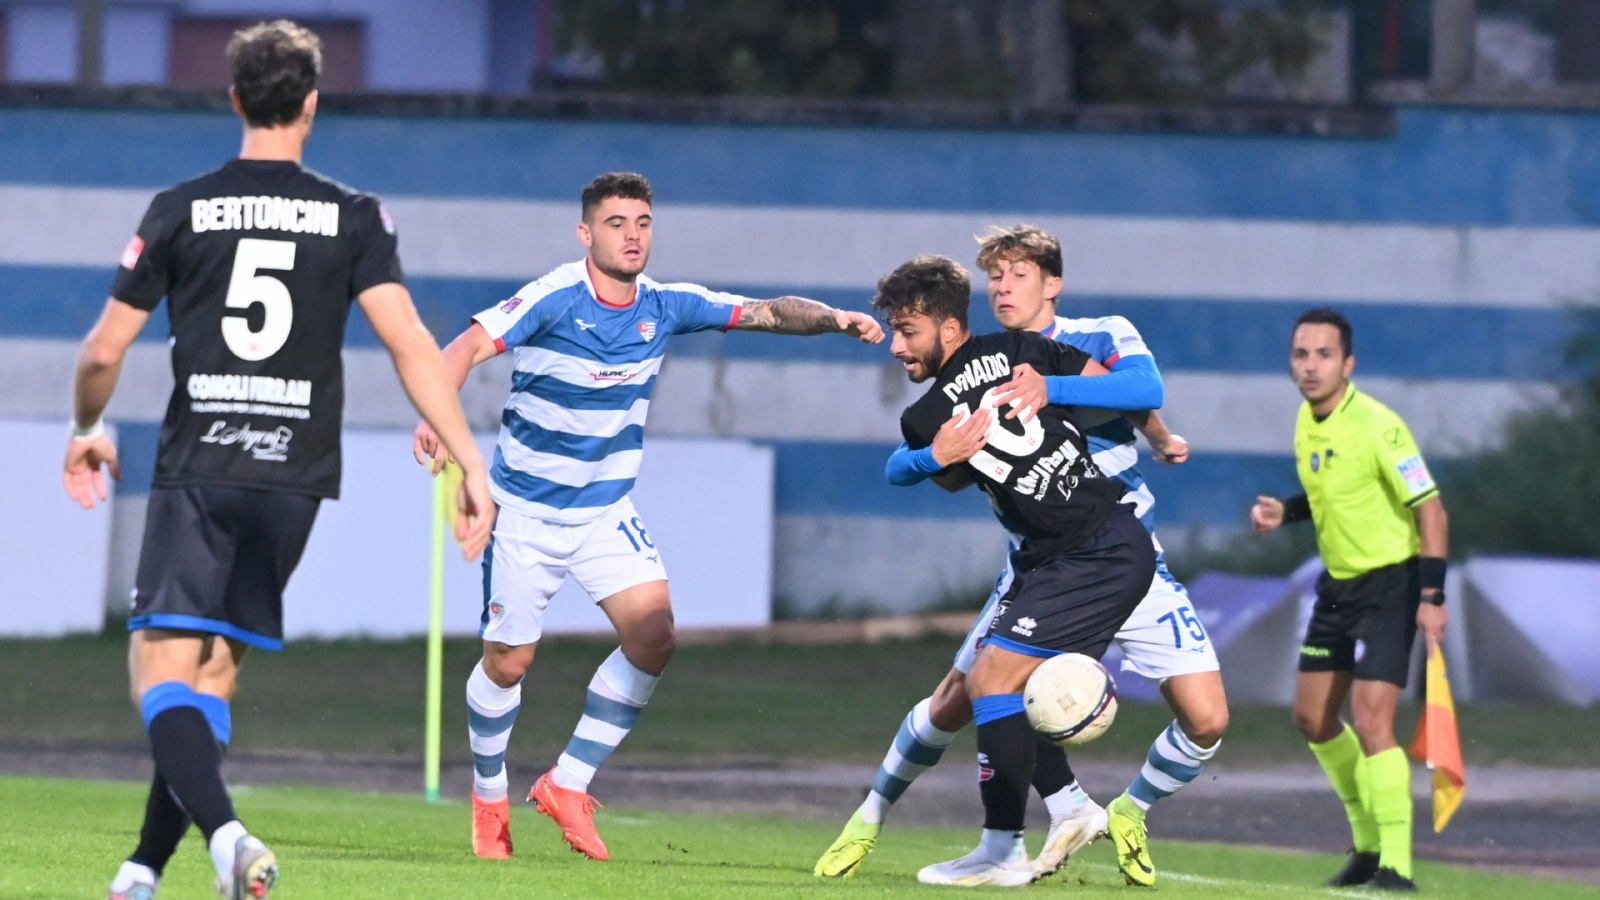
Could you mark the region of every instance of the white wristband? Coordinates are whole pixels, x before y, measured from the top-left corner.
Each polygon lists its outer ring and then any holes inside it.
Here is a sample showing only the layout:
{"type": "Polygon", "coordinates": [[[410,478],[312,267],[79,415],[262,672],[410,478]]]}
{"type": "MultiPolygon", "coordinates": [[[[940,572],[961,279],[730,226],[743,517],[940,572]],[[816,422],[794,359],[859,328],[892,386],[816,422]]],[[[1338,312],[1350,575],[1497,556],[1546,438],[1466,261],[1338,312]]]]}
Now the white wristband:
{"type": "Polygon", "coordinates": [[[103,417],[98,419],[88,427],[80,427],[75,420],[71,423],[71,435],[73,440],[86,441],[97,439],[105,433],[103,417]]]}

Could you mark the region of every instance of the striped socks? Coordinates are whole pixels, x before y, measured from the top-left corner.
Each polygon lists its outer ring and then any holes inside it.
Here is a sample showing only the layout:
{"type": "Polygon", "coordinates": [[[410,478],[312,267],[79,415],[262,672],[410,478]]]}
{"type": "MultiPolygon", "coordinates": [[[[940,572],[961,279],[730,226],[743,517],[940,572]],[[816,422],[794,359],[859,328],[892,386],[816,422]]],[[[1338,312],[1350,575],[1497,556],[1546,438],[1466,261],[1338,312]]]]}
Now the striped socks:
{"type": "Polygon", "coordinates": [[[933,726],[929,715],[930,699],[922,699],[902,721],[891,747],[879,768],[868,796],[860,808],[861,819],[870,824],[882,824],[890,808],[921,773],[937,763],[956,735],[933,726]]]}
{"type": "Polygon", "coordinates": [[[1201,748],[1188,737],[1174,720],[1151,745],[1144,765],[1125,793],[1139,810],[1146,811],[1158,801],[1173,794],[1199,776],[1206,761],[1212,758],[1220,747],[1220,741],[1209,748],[1201,748]]]}
{"type": "Polygon", "coordinates": [[[601,664],[589,685],[583,714],[572,737],[552,773],[552,779],[557,787],[586,792],[597,770],[614,751],[633,727],[659,681],[659,676],[649,674],[632,665],[618,648],[601,664]]]}
{"type": "Polygon", "coordinates": [[[466,692],[469,726],[469,741],[474,763],[474,793],[479,799],[489,802],[497,802],[507,798],[508,782],[505,764],[506,750],[521,701],[521,682],[509,688],[501,688],[489,679],[480,662],[474,668],[468,680],[466,692]]]}

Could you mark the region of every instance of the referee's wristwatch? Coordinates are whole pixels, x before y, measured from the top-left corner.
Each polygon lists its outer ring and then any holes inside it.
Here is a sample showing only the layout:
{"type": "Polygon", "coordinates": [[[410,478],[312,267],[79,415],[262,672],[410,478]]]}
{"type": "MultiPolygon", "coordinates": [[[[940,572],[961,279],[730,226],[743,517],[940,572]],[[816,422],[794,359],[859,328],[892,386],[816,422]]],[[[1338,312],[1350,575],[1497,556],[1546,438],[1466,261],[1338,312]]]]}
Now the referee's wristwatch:
{"type": "Polygon", "coordinates": [[[1423,602],[1441,607],[1445,605],[1446,601],[1445,591],[1442,589],[1431,591],[1423,591],[1421,597],[1423,602]]]}

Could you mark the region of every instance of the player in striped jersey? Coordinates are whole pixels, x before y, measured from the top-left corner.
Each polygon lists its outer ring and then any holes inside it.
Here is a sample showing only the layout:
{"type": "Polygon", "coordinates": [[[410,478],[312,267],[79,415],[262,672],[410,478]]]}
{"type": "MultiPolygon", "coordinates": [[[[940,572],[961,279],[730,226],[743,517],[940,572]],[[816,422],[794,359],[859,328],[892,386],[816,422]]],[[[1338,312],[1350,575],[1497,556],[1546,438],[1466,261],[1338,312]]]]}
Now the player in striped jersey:
{"type": "MultiPolygon", "coordinates": [[[[1158,572],[1149,593],[1115,637],[1126,668],[1158,682],[1177,719],[1155,739],[1141,771],[1123,794],[1103,810],[1078,787],[1061,748],[1043,741],[1034,782],[1050,810],[1052,826],[1035,866],[1038,878],[1054,874],[1069,855],[1109,830],[1117,846],[1119,867],[1131,884],[1150,885],[1155,874],[1146,843],[1145,814],[1152,805],[1193,780],[1218,748],[1229,717],[1216,655],[1185,591],[1167,569],[1157,541],[1158,572]]],[[[1085,419],[1093,461],[1107,475],[1123,479],[1138,516],[1154,538],[1153,494],[1136,468],[1135,428],[1144,433],[1159,460],[1179,464],[1187,459],[1188,444],[1168,430],[1154,409],[1163,404],[1164,388],[1152,355],[1131,323],[1121,317],[1071,319],[1056,316],[1055,299],[1061,288],[1062,262],[1058,239],[1031,225],[996,230],[982,240],[977,265],[988,273],[991,303],[997,319],[1009,330],[1032,330],[1085,351],[1110,371],[1099,377],[1044,377],[1020,366],[1001,404],[1020,398],[1019,408],[1039,409],[1047,403],[1099,408],[1103,414],[1085,419]]],[[[1010,538],[1007,566],[956,657],[953,667],[931,696],[918,703],[906,717],[864,803],[814,868],[817,876],[850,876],[872,849],[890,807],[920,773],[936,763],[957,732],[973,721],[965,680],[1000,599],[1010,587],[1021,535],[1001,517],[1010,538]]],[[[886,474],[894,485],[913,485],[969,457],[985,444],[983,425],[975,415],[962,428],[951,421],[932,447],[913,452],[903,444],[890,458],[886,474]]]]}
{"type": "MultiPolygon", "coordinates": [[[[870,316],[795,297],[758,301],[687,284],[659,284],[643,276],[651,245],[652,190],[641,174],[611,173],[598,178],[583,190],[579,238],[588,249],[586,259],[559,267],[483,313],[444,352],[459,385],[464,383],[472,366],[511,349],[517,358],[490,476],[499,513],[484,564],[483,658],[468,678],[469,738],[475,761],[473,842],[476,855],[503,859],[511,854],[505,751],[520,702],[522,679],[538,648],[544,609],[569,573],[598,603],[618,631],[621,645],[599,668],[589,686],[584,713],[559,763],[536,782],[528,798],[561,826],[564,840],[591,859],[606,860],[609,853],[595,830],[588,787],[596,771],[632,728],[674,651],[675,637],[666,573],[651,534],[628,497],[640,467],[645,419],[666,345],[671,335],[710,330],[744,329],[796,335],[843,333],[873,344],[883,341],[882,327],[870,316]]],[[[442,466],[444,450],[426,422],[418,428],[413,452],[442,466]]]]}

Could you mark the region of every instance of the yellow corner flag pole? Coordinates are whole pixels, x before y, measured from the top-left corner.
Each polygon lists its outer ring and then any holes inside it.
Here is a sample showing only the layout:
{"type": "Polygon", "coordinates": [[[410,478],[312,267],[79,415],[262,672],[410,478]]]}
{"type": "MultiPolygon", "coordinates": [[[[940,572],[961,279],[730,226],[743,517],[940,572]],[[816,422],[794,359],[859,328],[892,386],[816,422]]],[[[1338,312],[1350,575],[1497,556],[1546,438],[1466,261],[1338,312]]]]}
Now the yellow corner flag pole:
{"type": "Polygon", "coordinates": [[[456,512],[453,497],[462,481],[462,471],[453,463],[446,466],[441,476],[434,479],[430,608],[427,654],[425,732],[425,797],[431,803],[439,800],[441,753],[442,683],[445,549],[453,529],[456,512]]]}

